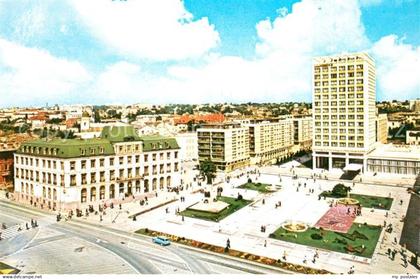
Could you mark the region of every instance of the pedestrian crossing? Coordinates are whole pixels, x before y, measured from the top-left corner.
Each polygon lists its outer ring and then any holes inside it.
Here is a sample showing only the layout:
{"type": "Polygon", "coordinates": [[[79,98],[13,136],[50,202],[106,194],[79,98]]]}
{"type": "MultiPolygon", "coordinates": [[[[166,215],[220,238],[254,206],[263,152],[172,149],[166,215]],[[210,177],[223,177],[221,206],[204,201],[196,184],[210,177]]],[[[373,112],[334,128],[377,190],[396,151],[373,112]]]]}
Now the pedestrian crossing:
{"type": "Polygon", "coordinates": [[[8,227],[4,229],[0,229],[0,241],[13,238],[29,230],[32,230],[39,226],[46,227],[54,223],[56,223],[55,222],[54,218],[48,216],[43,218],[39,219],[36,220],[37,225],[36,227],[32,227],[31,222],[25,222],[11,226],[8,227]]]}
{"type": "MultiPolygon", "coordinates": [[[[19,224],[12,226],[8,227],[5,229],[0,229],[0,236],[1,240],[4,240],[12,238],[27,231],[26,226],[25,224],[19,224]]],[[[30,227],[29,229],[31,229],[30,227]]]]}

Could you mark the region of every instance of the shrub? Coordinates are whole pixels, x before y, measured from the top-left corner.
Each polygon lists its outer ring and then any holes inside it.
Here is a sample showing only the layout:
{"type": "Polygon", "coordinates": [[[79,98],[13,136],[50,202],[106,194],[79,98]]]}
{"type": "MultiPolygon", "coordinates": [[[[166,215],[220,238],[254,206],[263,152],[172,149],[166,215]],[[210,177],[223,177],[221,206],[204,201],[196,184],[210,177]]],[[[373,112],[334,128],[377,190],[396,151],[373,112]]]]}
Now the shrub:
{"type": "Polygon", "coordinates": [[[343,237],[343,239],[337,238],[335,238],[333,242],[345,245],[349,244],[348,243],[343,237]]]}
{"type": "Polygon", "coordinates": [[[320,240],[324,237],[320,234],[316,233],[312,234],[311,233],[311,238],[315,240],[320,240]]]}
{"type": "Polygon", "coordinates": [[[347,192],[350,191],[351,188],[350,187],[346,187],[344,184],[338,183],[340,184],[335,185],[331,192],[332,195],[336,197],[345,197],[347,196],[347,192]]]}
{"type": "Polygon", "coordinates": [[[248,183],[252,183],[252,179],[250,178],[248,178],[248,183]]]}
{"type": "Polygon", "coordinates": [[[361,233],[356,230],[355,230],[352,235],[356,238],[362,239],[364,240],[368,240],[368,237],[362,233],[361,233]]]}

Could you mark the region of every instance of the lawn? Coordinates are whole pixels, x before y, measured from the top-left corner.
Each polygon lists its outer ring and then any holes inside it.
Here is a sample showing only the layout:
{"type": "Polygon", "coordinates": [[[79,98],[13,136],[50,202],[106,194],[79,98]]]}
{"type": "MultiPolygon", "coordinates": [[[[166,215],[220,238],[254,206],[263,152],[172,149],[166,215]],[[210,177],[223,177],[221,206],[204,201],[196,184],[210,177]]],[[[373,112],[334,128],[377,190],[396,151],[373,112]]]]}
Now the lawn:
{"type": "Polygon", "coordinates": [[[210,212],[191,209],[188,208],[180,213],[181,216],[196,218],[205,220],[210,221],[217,222],[221,220],[240,209],[253,202],[249,200],[236,200],[235,198],[227,197],[217,197],[217,200],[225,202],[229,204],[229,206],[223,210],[217,213],[210,212]]]}
{"type": "Polygon", "coordinates": [[[277,239],[304,245],[333,251],[352,254],[364,257],[371,258],[377,244],[382,228],[378,226],[359,224],[354,223],[346,234],[314,228],[309,228],[306,232],[295,233],[289,232],[282,228],[277,229],[274,233],[270,234],[271,238],[277,239]],[[362,247],[364,245],[364,250],[362,247]]]}
{"type": "Polygon", "coordinates": [[[245,189],[254,190],[259,192],[266,193],[273,192],[273,191],[266,188],[267,187],[272,186],[269,184],[261,183],[257,183],[249,182],[242,185],[237,187],[237,188],[241,189],[245,189]]]}
{"type": "MultiPolygon", "coordinates": [[[[350,194],[350,198],[354,198],[354,199],[358,200],[361,206],[367,208],[372,208],[389,210],[392,204],[393,200],[392,198],[366,195],[358,194],[350,194]]],[[[342,196],[336,196],[329,191],[325,191],[321,193],[321,196],[324,196],[332,198],[342,198],[342,196]]]]}
{"type": "Polygon", "coordinates": [[[350,197],[356,199],[361,203],[359,204],[363,207],[370,208],[382,209],[389,210],[391,207],[393,200],[392,198],[384,197],[373,196],[356,194],[350,194],[350,197]],[[380,204],[382,205],[380,207],[379,203],[380,204]]]}

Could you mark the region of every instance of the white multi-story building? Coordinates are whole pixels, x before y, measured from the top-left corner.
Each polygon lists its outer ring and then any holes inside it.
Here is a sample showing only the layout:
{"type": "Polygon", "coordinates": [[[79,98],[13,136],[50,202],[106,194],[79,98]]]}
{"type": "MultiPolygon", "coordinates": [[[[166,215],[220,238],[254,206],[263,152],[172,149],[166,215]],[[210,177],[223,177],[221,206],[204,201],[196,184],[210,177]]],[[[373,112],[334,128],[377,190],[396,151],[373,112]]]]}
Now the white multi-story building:
{"type": "Polygon", "coordinates": [[[251,161],[252,164],[259,164],[276,163],[276,160],[286,156],[290,153],[294,143],[293,134],[293,119],[264,119],[262,120],[251,120],[247,123],[243,123],[242,126],[249,128],[249,145],[251,161]]]}
{"type": "Polygon", "coordinates": [[[180,133],[175,136],[175,137],[180,148],[179,153],[180,158],[181,162],[190,161],[197,161],[198,159],[198,141],[197,134],[196,132],[193,132],[189,133],[180,133]]]}
{"type": "Polygon", "coordinates": [[[376,121],[376,141],[382,143],[387,143],[388,131],[388,121],[387,114],[377,114],[376,121]]]}
{"type": "Polygon", "coordinates": [[[224,171],[229,172],[249,165],[250,161],[249,148],[249,128],[236,123],[225,123],[221,124],[207,124],[197,130],[198,142],[198,154],[200,163],[206,160],[213,161],[217,168],[224,171]]]}
{"type": "Polygon", "coordinates": [[[376,84],[375,64],[371,57],[364,53],[350,54],[315,58],[313,68],[313,164],[314,168],[323,168],[330,169],[335,168],[367,171],[367,155],[373,150],[376,141],[375,116],[376,111],[375,102],[375,88],[376,84]]]}
{"type": "Polygon", "coordinates": [[[313,126],[312,117],[308,116],[303,116],[305,117],[294,117],[293,119],[294,133],[294,143],[295,145],[299,145],[301,149],[310,149],[312,146],[312,138],[313,126]]]}
{"type": "Polygon", "coordinates": [[[15,194],[20,201],[39,206],[60,209],[69,209],[80,208],[85,205],[114,200],[129,196],[134,196],[150,192],[166,191],[167,188],[180,186],[179,146],[174,138],[166,138],[157,136],[139,137],[132,127],[105,127],[99,139],[45,140],[30,141],[22,144],[15,155],[15,194]]]}

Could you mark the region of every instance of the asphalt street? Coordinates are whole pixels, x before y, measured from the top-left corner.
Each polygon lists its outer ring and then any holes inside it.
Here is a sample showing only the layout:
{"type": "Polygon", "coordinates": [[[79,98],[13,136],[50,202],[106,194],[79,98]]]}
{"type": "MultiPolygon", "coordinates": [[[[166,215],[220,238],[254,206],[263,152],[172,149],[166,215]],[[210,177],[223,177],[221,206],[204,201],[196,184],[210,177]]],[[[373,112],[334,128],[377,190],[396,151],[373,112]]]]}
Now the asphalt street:
{"type": "MultiPolygon", "coordinates": [[[[41,245],[45,246],[65,237],[73,239],[79,239],[89,243],[113,255],[132,269],[132,273],[144,274],[175,273],[179,272],[200,274],[229,273],[252,273],[256,274],[273,273],[285,273],[282,270],[226,256],[188,248],[174,243],[167,247],[162,247],[152,243],[149,237],[143,236],[106,227],[89,224],[79,220],[65,221],[56,222],[54,215],[30,208],[18,206],[9,202],[0,200],[0,222],[6,222],[10,224],[22,224],[33,219],[38,220],[39,228],[21,232],[12,238],[0,241],[0,261],[11,255],[18,257],[21,250],[41,245]],[[61,234],[46,239],[33,241],[38,230],[43,230],[45,227],[61,234]]],[[[50,273],[55,273],[58,267],[50,266],[50,273]]],[[[57,254],[62,253],[58,249],[57,254]]]]}

